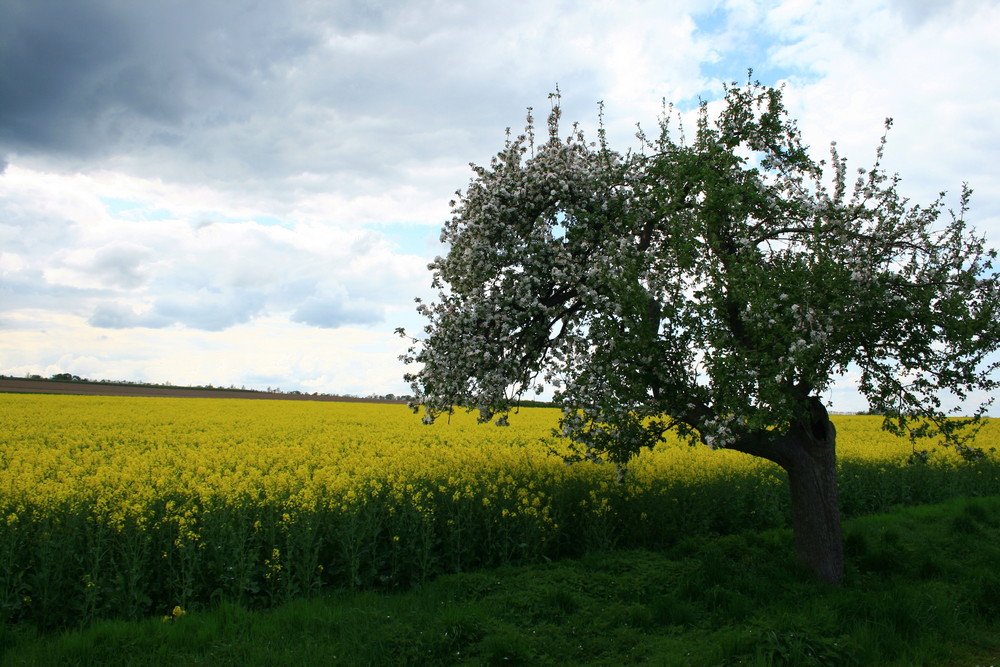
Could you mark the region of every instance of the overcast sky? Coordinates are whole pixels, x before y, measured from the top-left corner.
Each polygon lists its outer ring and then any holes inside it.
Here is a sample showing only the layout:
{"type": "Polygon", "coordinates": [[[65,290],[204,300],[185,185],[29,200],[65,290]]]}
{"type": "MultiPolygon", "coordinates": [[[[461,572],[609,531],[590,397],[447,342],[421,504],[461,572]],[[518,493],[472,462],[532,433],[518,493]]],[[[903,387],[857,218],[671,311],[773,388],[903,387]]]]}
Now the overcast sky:
{"type": "MultiPolygon", "coordinates": [[[[548,110],[548,93],[560,87],[565,119],[593,128],[602,99],[614,147],[631,146],[636,121],[652,127],[664,98],[686,109],[721,96],[722,82],[745,81],[748,67],[765,84],[785,83],[787,102],[818,158],[833,139],[855,167],[869,165],[887,116],[895,117],[886,163],[916,200],[929,200],[943,189],[956,196],[965,180],[975,189],[971,222],[1000,247],[1000,4],[990,0],[719,0],[496,1],[318,0],[0,0],[0,373],[10,375],[69,373],[97,378],[360,394],[408,391],[397,357],[405,346],[392,332],[397,326],[420,329],[412,298],[431,296],[426,263],[441,251],[436,238],[454,192],[469,183],[469,162],[484,163],[503,145],[505,127],[521,128],[527,106],[548,110]]],[[[864,409],[848,380],[829,394],[836,410],[864,409]]]]}

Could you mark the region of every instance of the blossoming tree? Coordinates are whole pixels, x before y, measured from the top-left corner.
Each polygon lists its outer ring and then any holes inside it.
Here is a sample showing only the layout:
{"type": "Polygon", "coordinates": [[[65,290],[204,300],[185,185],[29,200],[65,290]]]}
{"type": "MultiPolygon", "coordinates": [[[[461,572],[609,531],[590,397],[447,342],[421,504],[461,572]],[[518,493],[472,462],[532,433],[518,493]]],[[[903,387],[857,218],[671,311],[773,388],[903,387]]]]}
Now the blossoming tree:
{"type": "Polygon", "coordinates": [[[835,379],[849,372],[874,410],[886,415],[885,427],[915,437],[938,434],[955,443],[964,420],[948,419],[952,398],[958,406],[972,392],[993,389],[1000,325],[993,252],[964,223],[970,191],[963,187],[959,213],[945,212],[941,198],[926,206],[912,205],[880,166],[884,137],[871,170],[860,170],[852,187],[845,161],[832,146],[830,160],[813,161],[783,104],[780,90],[749,83],[728,88],[722,109],[714,119],[703,104],[693,141],[675,140],[670,113],[661,118],[657,138],[641,135],[643,150],[622,154],[610,149],[602,126],[597,143],[588,143],[576,126],[567,140],[560,137],[560,109],[556,95],[545,141],[538,143],[529,112],[527,132],[509,140],[488,167],[474,166],[474,176],[441,234],[450,251],[430,264],[439,298],[417,308],[430,321],[403,359],[420,369],[406,375],[429,420],[458,406],[479,409],[482,419],[503,423],[522,395],[550,385],[563,412],[560,432],[572,442],[572,459],[611,460],[623,475],[631,456],[658,443],[668,429],[713,448],[725,447],[773,461],[788,472],[797,556],[829,582],[842,579],[843,561],[836,477],[835,431],[821,397],[835,379]]]}

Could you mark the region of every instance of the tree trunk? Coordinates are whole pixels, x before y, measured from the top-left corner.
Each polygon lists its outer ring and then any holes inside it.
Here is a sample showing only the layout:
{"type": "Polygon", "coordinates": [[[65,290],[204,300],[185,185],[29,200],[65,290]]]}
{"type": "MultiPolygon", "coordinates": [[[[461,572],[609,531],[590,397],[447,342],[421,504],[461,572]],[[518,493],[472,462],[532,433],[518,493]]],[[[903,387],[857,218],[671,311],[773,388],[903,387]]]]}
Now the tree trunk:
{"type": "Polygon", "coordinates": [[[802,419],[791,427],[787,433],[762,432],[739,441],[732,447],[745,453],[766,458],[780,465],[788,473],[792,510],[792,524],[796,552],[800,561],[823,580],[836,584],[843,580],[844,564],[835,449],[836,431],[822,402],[818,398],[812,397],[807,400],[808,408],[802,419]]]}
{"type": "Polygon", "coordinates": [[[786,469],[789,479],[795,547],[799,560],[824,580],[835,584],[842,582],[844,565],[840,510],[838,496],[835,445],[835,429],[827,419],[827,436],[820,440],[808,438],[797,447],[793,446],[786,469]]]}

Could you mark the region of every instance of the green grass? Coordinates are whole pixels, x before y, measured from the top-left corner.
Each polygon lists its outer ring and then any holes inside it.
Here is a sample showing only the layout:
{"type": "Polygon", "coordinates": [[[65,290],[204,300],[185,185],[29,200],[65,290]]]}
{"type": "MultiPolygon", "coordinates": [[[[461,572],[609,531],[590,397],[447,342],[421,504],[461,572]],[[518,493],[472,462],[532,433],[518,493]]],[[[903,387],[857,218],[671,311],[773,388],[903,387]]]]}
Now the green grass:
{"type": "Polygon", "coordinates": [[[82,630],[46,635],[26,627],[0,629],[1,665],[439,665],[456,664],[485,665],[991,665],[1000,660],[1000,498],[978,498],[917,507],[846,521],[847,579],[841,588],[819,583],[793,563],[790,532],[781,530],[717,537],[692,537],[663,552],[632,550],[589,554],[579,559],[448,575],[404,593],[341,593],[301,600],[267,611],[251,612],[231,604],[183,615],[175,621],[102,621],[82,630]]]}

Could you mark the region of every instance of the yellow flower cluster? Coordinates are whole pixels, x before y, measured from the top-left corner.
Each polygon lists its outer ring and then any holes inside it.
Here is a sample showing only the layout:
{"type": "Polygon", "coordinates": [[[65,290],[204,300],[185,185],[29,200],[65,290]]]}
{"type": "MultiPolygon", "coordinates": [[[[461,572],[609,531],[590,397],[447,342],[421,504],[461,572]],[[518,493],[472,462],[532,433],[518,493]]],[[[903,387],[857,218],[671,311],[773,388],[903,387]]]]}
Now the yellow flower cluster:
{"type": "Polygon", "coordinates": [[[171,613],[162,617],[162,621],[165,623],[175,622],[182,616],[188,613],[179,606],[175,606],[172,610],[171,613]]]}

